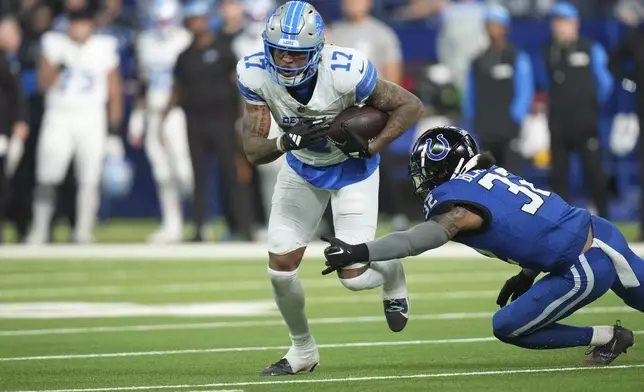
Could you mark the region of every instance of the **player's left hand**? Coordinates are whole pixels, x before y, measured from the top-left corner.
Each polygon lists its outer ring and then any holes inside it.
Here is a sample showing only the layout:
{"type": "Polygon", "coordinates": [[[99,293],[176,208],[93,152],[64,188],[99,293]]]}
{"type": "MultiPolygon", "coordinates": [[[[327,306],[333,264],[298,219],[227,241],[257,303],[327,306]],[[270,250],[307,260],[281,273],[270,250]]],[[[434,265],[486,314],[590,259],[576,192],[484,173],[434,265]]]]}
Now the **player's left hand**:
{"type": "Polygon", "coordinates": [[[345,132],[346,140],[342,147],[339,147],[345,154],[351,158],[360,159],[364,159],[371,158],[371,154],[369,150],[369,145],[368,141],[363,138],[359,135],[351,130],[343,124],[341,129],[345,132]]]}
{"type": "Polygon", "coordinates": [[[511,296],[511,302],[515,300],[529,290],[533,285],[535,278],[528,276],[521,271],[516,275],[507,280],[503,286],[498,296],[496,303],[502,308],[506,305],[511,296]]]}
{"type": "Polygon", "coordinates": [[[324,251],[324,255],[327,260],[325,264],[328,267],[322,271],[322,275],[326,275],[332,272],[352,264],[359,262],[364,262],[368,257],[368,251],[365,244],[353,245],[348,244],[334,237],[326,237],[324,236],[320,239],[330,244],[324,251]]]}

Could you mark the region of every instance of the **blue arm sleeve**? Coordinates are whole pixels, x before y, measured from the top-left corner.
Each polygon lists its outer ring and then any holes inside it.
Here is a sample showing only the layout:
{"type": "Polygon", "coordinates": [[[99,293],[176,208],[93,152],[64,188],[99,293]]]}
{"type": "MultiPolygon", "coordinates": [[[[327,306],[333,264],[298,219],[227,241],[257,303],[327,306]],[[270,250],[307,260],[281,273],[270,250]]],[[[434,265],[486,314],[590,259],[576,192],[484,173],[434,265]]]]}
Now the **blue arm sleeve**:
{"type": "Polygon", "coordinates": [[[375,88],[378,77],[378,73],[375,67],[371,61],[367,60],[366,70],[361,80],[356,87],[356,102],[361,103],[365,101],[371,94],[375,88]]]}
{"type": "Polygon", "coordinates": [[[546,65],[545,60],[542,55],[539,54],[535,60],[535,64],[534,75],[536,84],[539,91],[547,92],[549,89],[549,79],[546,65]]]}
{"type": "Polygon", "coordinates": [[[534,93],[534,82],[532,68],[529,57],[525,52],[519,52],[515,60],[514,87],[515,91],[513,100],[511,104],[510,113],[516,124],[521,124],[526,115],[529,113],[534,93]]]}
{"type": "Polygon", "coordinates": [[[474,74],[472,70],[468,70],[466,83],[462,100],[462,115],[464,123],[464,127],[470,131],[473,125],[473,120],[475,113],[475,87],[474,74]]]}
{"type": "Polygon", "coordinates": [[[596,43],[592,45],[591,54],[591,64],[593,73],[596,80],[597,86],[598,102],[603,103],[610,97],[613,89],[613,79],[608,69],[608,60],[606,52],[601,45],[596,43]]]}

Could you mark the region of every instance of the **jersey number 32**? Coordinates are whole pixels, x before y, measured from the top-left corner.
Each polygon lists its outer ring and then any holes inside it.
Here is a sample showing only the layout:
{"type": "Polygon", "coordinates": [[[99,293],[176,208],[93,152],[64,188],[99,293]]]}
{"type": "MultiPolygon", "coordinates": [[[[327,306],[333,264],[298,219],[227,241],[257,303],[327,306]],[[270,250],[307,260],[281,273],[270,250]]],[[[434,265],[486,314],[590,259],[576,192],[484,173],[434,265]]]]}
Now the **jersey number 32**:
{"type": "Polygon", "coordinates": [[[500,184],[506,185],[508,191],[516,195],[520,193],[528,197],[530,201],[522,206],[521,210],[529,214],[534,215],[544,203],[543,196],[547,197],[551,195],[551,192],[546,191],[535,188],[533,184],[523,179],[517,181],[518,183],[513,182],[509,177],[509,173],[503,168],[495,168],[494,172],[487,172],[477,183],[488,190],[491,190],[495,185],[500,184]]]}

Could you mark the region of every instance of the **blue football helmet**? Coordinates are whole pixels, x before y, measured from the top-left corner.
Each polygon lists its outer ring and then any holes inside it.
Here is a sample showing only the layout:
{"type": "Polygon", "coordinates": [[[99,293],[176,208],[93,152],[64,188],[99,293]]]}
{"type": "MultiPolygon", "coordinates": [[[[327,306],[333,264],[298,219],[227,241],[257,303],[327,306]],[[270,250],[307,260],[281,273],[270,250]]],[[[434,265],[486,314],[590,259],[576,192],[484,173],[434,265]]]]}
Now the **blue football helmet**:
{"type": "Polygon", "coordinates": [[[133,180],[133,169],[131,163],[123,157],[107,157],[104,164],[102,176],[102,187],[105,194],[109,197],[118,198],[127,196],[132,188],[133,180]]]}
{"type": "Polygon", "coordinates": [[[290,1],[277,9],[267,21],[265,30],[262,36],[264,43],[266,68],[276,83],[285,86],[296,86],[305,82],[316,74],[321,52],[325,44],[324,23],[321,16],[312,5],[303,1],[290,1]],[[275,49],[292,52],[303,52],[307,54],[307,60],[305,65],[296,68],[282,67],[277,64],[273,56],[275,49]],[[283,74],[290,73],[289,77],[283,74]]]}

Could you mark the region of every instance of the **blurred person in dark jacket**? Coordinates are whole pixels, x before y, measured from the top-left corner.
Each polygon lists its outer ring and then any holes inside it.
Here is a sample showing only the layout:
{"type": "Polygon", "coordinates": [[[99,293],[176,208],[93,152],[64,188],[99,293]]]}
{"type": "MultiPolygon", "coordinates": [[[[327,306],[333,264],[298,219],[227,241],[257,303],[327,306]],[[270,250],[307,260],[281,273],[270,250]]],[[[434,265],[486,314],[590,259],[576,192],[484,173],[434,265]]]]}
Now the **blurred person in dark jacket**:
{"type": "Polygon", "coordinates": [[[185,113],[189,146],[193,170],[194,186],[194,197],[193,208],[195,231],[192,241],[200,242],[204,241],[208,210],[207,186],[209,157],[216,154],[218,159],[219,175],[221,182],[220,190],[224,215],[231,237],[235,239],[248,240],[252,238],[251,228],[252,216],[249,193],[239,181],[239,170],[237,165],[238,141],[235,126],[239,108],[238,91],[234,81],[237,59],[233,51],[230,36],[212,32],[209,25],[210,5],[204,1],[195,1],[184,8],[184,16],[188,27],[194,37],[192,44],[180,54],[175,65],[173,89],[162,115],[163,121],[175,106],[179,105],[185,113]]]}
{"type": "MultiPolygon", "coordinates": [[[[634,82],[636,95],[636,109],[640,130],[639,142],[640,176],[640,186],[644,186],[644,139],[642,136],[642,129],[644,126],[644,25],[640,24],[626,35],[612,54],[610,60],[610,66],[611,70],[619,79],[634,82]],[[632,62],[632,67],[630,71],[626,66],[627,62],[632,62]]],[[[640,218],[640,230],[639,239],[644,241],[644,196],[641,197],[640,218]]],[[[639,20],[631,22],[634,24],[639,23],[639,20]]]]}
{"type": "Polygon", "coordinates": [[[563,2],[555,5],[551,10],[553,39],[542,51],[543,61],[539,63],[542,88],[549,91],[549,126],[551,134],[551,185],[553,190],[565,200],[569,200],[569,161],[571,152],[577,152],[580,156],[584,171],[588,179],[591,199],[599,216],[606,217],[608,206],[608,181],[603,171],[601,151],[598,136],[598,116],[600,107],[610,96],[613,86],[612,76],[608,70],[608,60],[606,52],[600,44],[579,36],[579,16],[576,8],[570,3],[563,2]]]}
{"type": "Polygon", "coordinates": [[[507,10],[498,5],[488,7],[485,16],[485,27],[490,40],[490,46],[474,59],[471,63],[466,83],[463,113],[468,128],[473,130],[480,144],[494,155],[499,165],[511,171],[516,171],[521,160],[516,150],[516,143],[521,125],[530,110],[534,92],[534,83],[531,62],[527,53],[514,47],[507,41],[507,31],[511,18],[507,10]]]}
{"type": "Polygon", "coordinates": [[[29,130],[26,120],[26,108],[19,77],[20,68],[17,58],[17,52],[21,44],[21,32],[18,22],[14,19],[6,17],[0,20],[0,243],[3,239],[5,210],[11,193],[9,177],[13,175],[16,166],[22,154],[24,140],[27,138],[29,130]]]}
{"type": "Polygon", "coordinates": [[[218,11],[221,16],[222,24],[220,33],[227,36],[231,39],[242,33],[245,23],[244,0],[220,0],[218,7],[218,11]]]}

